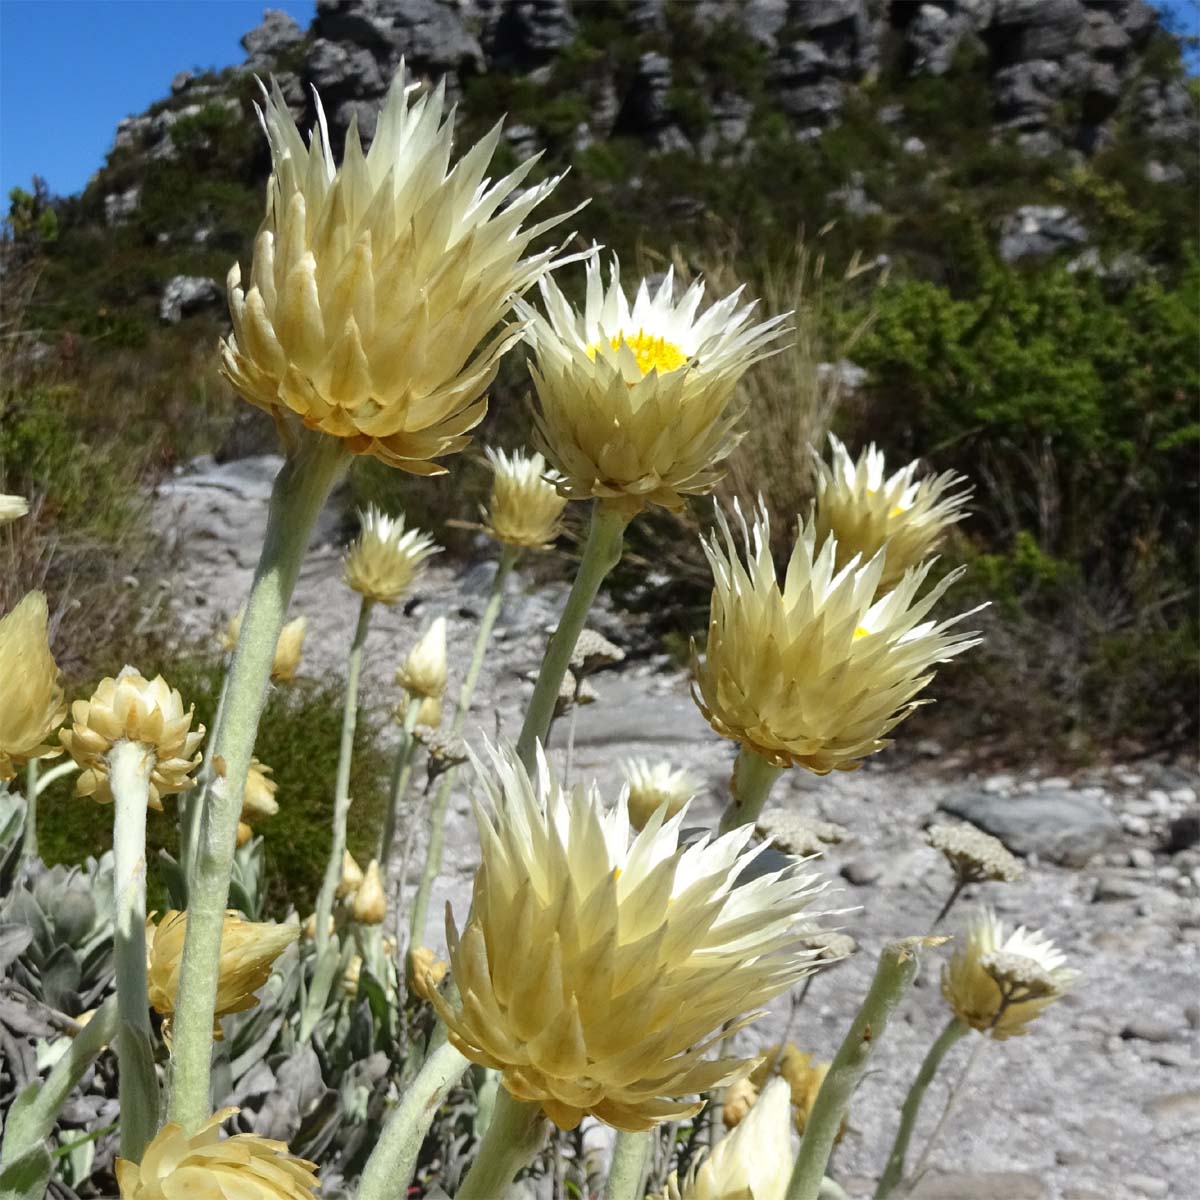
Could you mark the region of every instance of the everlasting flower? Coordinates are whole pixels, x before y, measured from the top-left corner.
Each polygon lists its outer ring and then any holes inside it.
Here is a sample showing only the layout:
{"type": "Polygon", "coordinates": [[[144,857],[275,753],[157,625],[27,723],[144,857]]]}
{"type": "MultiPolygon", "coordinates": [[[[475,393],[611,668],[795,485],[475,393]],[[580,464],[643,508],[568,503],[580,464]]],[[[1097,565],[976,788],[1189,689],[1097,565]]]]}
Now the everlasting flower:
{"type": "Polygon", "coordinates": [[[420,475],[443,473],[431,459],[462,449],[487,408],[483,394],[496,373],[499,358],[520,337],[520,326],[502,325],[517,297],[550,268],[553,248],[522,258],[531,240],[563,220],[564,214],[531,226],[524,223],[556,186],[558,178],[518,191],[536,161],[531,159],[494,184],[484,176],[502,132],[499,124],[449,170],[454,119],[445,109],[443,84],[414,100],[402,65],[380,113],[370,150],[362,153],[356,120],[350,123],[341,167],[335,166],[319,98],[317,124],[306,146],[277,85],[265,100],[262,117],[273,157],[266,216],[256,240],[248,290],[236,263],[227,279],[234,333],[222,346],[223,373],[246,399],[270,412],[291,410],[309,427],[344,441],[349,449],[420,475]]]}
{"type": "Polygon", "coordinates": [[[508,456],[504,451],[488,448],[485,453],[493,469],[493,481],[489,504],[481,510],[487,530],[497,541],[519,548],[547,549],[561,531],[560,519],[568,499],[557,491],[563,477],[548,469],[542,453],[530,455],[518,449],[508,456]]]}
{"type": "Polygon", "coordinates": [[[565,477],[559,489],[572,498],[598,497],[633,514],[649,504],[680,510],[686,495],[709,492],[721,476],[720,464],[739,441],[736,426],[745,407],[733,397],[738,382],[748,366],[771,353],[786,316],[752,324],[753,304],[740,305],[741,289],[699,313],[704,285],[698,281],[676,302],[671,272],[653,295],[643,280],[631,306],[619,282],[619,265],[614,258],[608,289],[603,287],[598,257],[588,261],[586,306],[581,314],[573,309],[548,275],[539,281],[546,316],[520,301],[517,311],[531,323],[527,334],[537,361],[530,369],[538,397],[537,430],[547,458],[565,477]]]}
{"type": "Polygon", "coordinates": [[[192,1137],[185,1134],[179,1123],[166,1123],[146,1147],[140,1165],[118,1158],[114,1167],[122,1200],[234,1200],[314,1200],[318,1184],[315,1164],[287,1153],[286,1144],[251,1134],[238,1134],[222,1141],[219,1126],[239,1109],[226,1107],[209,1118],[192,1137]]]}
{"type": "Polygon", "coordinates": [[[989,881],[1016,882],[1023,874],[1023,868],[1018,861],[998,839],[970,825],[934,824],[927,829],[926,838],[930,846],[940,851],[950,864],[960,882],[965,884],[989,881]]]}
{"type": "Polygon", "coordinates": [[[963,477],[951,472],[915,480],[920,463],[913,462],[887,477],[883,453],[872,444],[854,461],[838,438],[831,434],[832,466],[819,460],[816,481],[816,543],[819,548],[830,536],[836,540],[835,569],[839,570],[857,555],[863,563],[869,561],[882,547],[887,546],[886,564],[878,585],[881,593],[897,585],[908,569],[918,566],[937,548],[951,525],[964,518],[971,491],[963,477]]]}
{"type": "Polygon", "coordinates": [[[60,740],[81,768],[74,794],[106,804],[113,800],[109,777],[108,755],[116,743],[123,741],[137,742],[155,759],[149,782],[148,807],[162,812],[161,797],[189,790],[197,783],[190,775],[201,763],[199,748],[205,733],[204,725],[191,730],[194,706],[184,709],[180,691],[171,688],[160,675],[150,682],[131,667],[124,668],[116,678],[104,678],[88,700],[76,700],[71,708],[72,725],[59,731],[60,740]]]}
{"type": "Polygon", "coordinates": [[[360,533],[347,552],[344,565],[344,580],[349,587],[367,599],[389,605],[397,603],[407,592],[422,569],[425,560],[439,550],[430,536],[416,529],[405,530],[404,516],[389,517],[374,506],[370,506],[359,514],[360,533]]]}
{"type": "Polygon", "coordinates": [[[272,768],[262,763],[255,757],[251,761],[243,793],[241,820],[250,825],[278,813],[279,807],[276,797],[279,785],[269,777],[272,773],[272,768]]]}
{"type": "Polygon", "coordinates": [[[29,503],[23,496],[15,495],[0,494],[0,526],[19,519],[27,514],[29,510],[29,503]]]}
{"type": "Polygon", "coordinates": [[[436,992],[444,979],[449,968],[448,962],[438,959],[433,950],[425,946],[418,946],[410,952],[410,968],[413,990],[422,998],[428,1001],[432,992],[436,992]]]}
{"type": "Polygon", "coordinates": [[[335,891],[336,897],[340,899],[353,894],[362,885],[364,878],[363,872],[349,851],[344,851],[342,873],[335,891]]]}
{"type": "Polygon", "coordinates": [[[63,689],[59,683],[59,672],[51,652],[48,639],[48,608],[45,595],[38,590],[26,594],[13,610],[0,619],[0,676],[3,699],[0,705],[0,780],[13,779],[17,768],[34,759],[54,757],[62,753],[62,748],[46,741],[65,718],[67,707],[63,689]]]}
{"type": "MultiPolygon", "coordinates": [[[[272,668],[272,678],[278,682],[290,682],[294,677],[299,665],[307,626],[307,619],[301,616],[284,625],[278,638],[272,668]]],[[[244,610],[239,610],[229,620],[225,629],[217,637],[219,646],[227,653],[234,653],[239,639],[244,610]]]]}
{"type": "Polygon", "coordinates": [[[387,914],[387,902],[378,862],[372,858],[361,882],[355,893],[351,907],[351,914],[354,920],[360,924],[375,925],[382,924],[387,914]]]}
{"type": "Polygon", "coordinates": [[[667,1196],[670,1200],[784,1200],[793,1167],[793,1157],[790,1144],[788,1084],[778,1078],[768,1084],[749,1112],[688,1178],[681,1192],[675,1175],[668,1181],[667,1196]]]}
{"type": "Polygon", "coordinates": [[[629,789],[627,802],[630,822],[637,829],[643,829],[653,813],[661,806],[666,806],[665,820],[675,816],[694,796],[699,788],[699,781],[685,769],[674,769],[669,762],[651,763],[644,759],[631,759],[624,763],[623,770],[629,789]]]}
{"type": "Polygon", "coordinates": [[[1078,973],[1065,967],[1065,956],[1039,931],[1026,930],[1022,925],[1006,936],[1003,925],[991,910],[984,908],[969,928],[963,945],[943,968],[941,987],[943,995],[957,1016],[971,1027],[1000,1041],[1027,1033],[1029,1024],[1074,983],[1078,973]]]}
{"type": "MultiPolygon", "coordinates": [[[[226,914],[222,931],[213,1035],[218,1041],[224,1037],[218,1021],[221,1017],[256,1007],[260,1003],[254,994],[267,982],[275,959],[300,936],[300,926],[293,924],[254,923],[243,920],[231,911],[226,914]]],[[[187,922],[187,911],[172,910],[166,913],[158,925],[147,921],[148,965],[147,982],[149,1003],[163,1018],[164,1038],[169,1041],[171,1025],[175,1009],[187,922]]]]}
{"type": "Polygon", "coordinates": [[[922,598],[917,597],[931,563],[908,572],[894,590],[874,600],[885,565],[884,551],[862,566],[856,558],[835,574],[836,543],[830,539],[816,552],[814,526],[803,521],[782,585],[771,557],[768,519],[762,511],[749,531],[738,509],[747,560],[743,564],[724,514],[718,511],[719,532],[703,543],[714,577],[706,658],[695,666],[694,698],[716,732],[740,742],[778,767],[800,764],[819,774],[856,768],[862,758],[887,746],[885,735],[923,702],[915,698],[934,676],[931,668],[978,643],[979,638],[950,630],[965,614],[940,622],[924,619],[961,571],[951,573],[922,598]]]}
{"type": "Polygon", "coordinates": [[[491,800],[490,811],[474,808],[482,846],[471,919],[460,937],[447,916],[451,968],[463,1002],[460,1012],[439,994],[431,997],[455,1044],[471,1060],[500,1071],[503,1085],[516,1098],[537,1103],[560,1128],[574,1128],[587,1112],[622,1129],[637,1131],[694,1114],[702,1105],[683,1098],[740,1077],[751,1065],[731,1059],[705,1061],[705,1055],[724,1037],[723,1022],[739,1028],[754,1018],[740,1016],[780,994],[810,970],[810,955],[799,948],[805,907],[822,885],[793,866],[743,882],[745,871],[763,847],[748,849],[750,828],[680,846],[681,813],[666,822],[660,812],[634,837],[623,796],[606,812],[595,790],[563,791],[540,752],[533,781],[513,753],[492,750],[492,775],[477,767],[491,800]]]}
{"type": "Polygon", "coordinates": [[[396,675],[396,682],[404,688],[410,696],[438,700],[443,696],[447,682],[448,672],[446,638],[446,622],[444,617],[438,617],[419,641],[414,646],[396,675]]]}

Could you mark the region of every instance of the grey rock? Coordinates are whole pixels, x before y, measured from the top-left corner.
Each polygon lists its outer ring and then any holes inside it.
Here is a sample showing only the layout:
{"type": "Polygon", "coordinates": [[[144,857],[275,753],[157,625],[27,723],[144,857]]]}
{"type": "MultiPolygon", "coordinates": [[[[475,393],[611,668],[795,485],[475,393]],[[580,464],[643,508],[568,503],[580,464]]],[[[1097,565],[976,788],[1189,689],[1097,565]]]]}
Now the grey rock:
{"type": "Polygon", "coordinates": [[[742,29],[752,39],[769,50],[774,50],[776,46],[776,38],[789,19],[789,7],[788,0],[746,0],[744,7],[739,16],[742,29]]]}
{"type": "Polygon", "coordinates": [[[859,391],[865,387],[871,374],[866,368],[845,359],[834,362],[822,362],[817,364],[817,377],[824,384],[832,382],[840,391],[851,393],[859,391]]]}
{"type": "Polygon", "coordinates": [[[307,57],[307,73],[310,81],[322,94],[323,99],[330,98],[351,89],[355,95],[381,95],[386,87],[385,79],[375,56],[369,49],[349,43],[320,38],[313,45],[307,57]]]}
{"type": "Polygon", "coordinates": [[[905,139],[902,145],[902,150],[907,154],[918,156],[926,154],[926,143],[920,138],[914,135],[905,139]]]}
{"type": "Polygon", "coordinates": [[[1133,104],[1134,123],[1140,131],[1157,140],[1175,142],[1195,142],[1197,131],[1196,108],[1185,84],[1180,79],[1160,80],[1150,79],[1143,82],[1135,94],[1133,104]]]}
{"type": "Polygon", "coordinates": [[[1169,1181],[1157,1177],[1138,1173],[1126,1176],[1124,1181],[1127,1188],[1131,1189],[1137,1195],[1156,1198],[1169,1196],[1171,1191],[1169,1181]]]}
{"type": "Polygon", "coordinates": [[[1040,1178],[1026,1173],[1006,1172],[957,1172],[926,1176],[910,1194],[911,1200],[1050,1200],[1051,1193],[1040,1178]]]}
{"type": "Polygon", "coordinates": [[[1141,898],[1145,892],[1145,887],[1136,881],[1121,876],[1105,875],[1097,880],[1092,895],[1093,902],[1098,903],[1127,901],[1141,898]]]}
{"type": "Polygon", "coordinates": [[[672,62],[665,54],[651,51],[643,54],[638,61],[634,79],[616,122],[617,129],[643,138],[660,150],[686,149],[690,148],[685,137],[674,120],[669,94],[673,83],[672,62]]]}
{"type": "Polygon", "coordinates": [[[547,60],[574,40],[577,32],[577,23],[567,0],[514,0],[501,8],[499,16],[490,32],[489,51],[501,65],[531,66],[547,60]]]}
{"type": "Polygon", "coordinates": [[[541,151],[542,147],[537,129],[529,124],[515,124],[505,128],[504,136],[511,146],[518,160],[523,162],[533,157],[541,151]]]}
{"type": "Polygon", "coordinates": [[[830,193],[830,198],[838,202],[849,215],[862,218],[882,213],[882,206],[869,198],[865,189],[865,180],[862,172],[854,172],[846,185],[830,193]]]}
{"type": "Polygon", "coordinates": [[[1172,1136],[1200,1122],[1200,1090],[1187,1090],[1180,1092],[1170,1093],[1155,1098],[1144,1105],[1144,1111],[1153,1121],[1157,1130],[1167,1136],[1172,1136]]]}
{"type": "Polygon", "coordinates": [[[1200,809],[1194,809],[1171,820],[1168,825],[1163,843],[1163,849],[1170,854],[1177,854],[1200,844],[1200,809]]]}
{"type": "Polygon", "coordinates": [[[1117,59],[1123,58],[1133,45],[1133,38],[1122,26],[1117,15],[1110,7],[1089,7],[1085,14],[1085,24],[1080,41],[1088,53],[1097,57],[1117,59]]]}
{"type": "Polygon", "coordinates": [[[140,207],[141,202],[142,188],[141,184],[134,184],[124,191],[105,195],[104,200],[105,222],[110,228],[125,224],[140,207]]]}
{"type": "Polygon", "coordinates": [[[1196,1056],[1193,1050],[1186,1046],[1171,1044],[1165,1044],[1157,1047],[1149,1052],[1148,1056],[1150,1060],[1164,1066],[1176,1069],[1187,1069],[1194,1068],[1197,1064],[1196,1056]]]}
{"type": "Polygon", "coordinates": [[[866,857],[853,859],[843,864],[840,870],[841,876],[854,885],[861,887],[873,886],[882,878],[884,871],[883,864],[876,859],[866,857]]]}
{"type": "MultiPolygon", "coordinates": [[[[597,702],[577,710],[575,740],[577,749],[623,747],[628,744],[681,742],[685,743],[706,742],[713,736],[711,729],[689,697],[683,695],[625,698],[619,677],[613,681],[601,675],[594,683],[600,697],[597,702]]],[[[566,745],[568,721],[557,721],[550,740],[551,747],[566,745]]]]}
{"type": "Polygon", "coordinates": [[[753,104],[743,96],[731,93],[722,93],[712,101],[712,121],[700,142],[698,148],[701,155],[708,160],[717,157],[735,160],[746,156],[752,148],[748,139],[750,120],[753,114],[753,104]],[[734,154],[727,153],[732,149],[734,154]]]}
{"type": "Polygon", "coordinates": [[[1081,221],[1062,206],[1026,205],[1009,215],[1002,224],[999,248],[1001,257],[1009,263],[1032,257],[1044,257],[1063,249],[1083,245],[1088,240],[1088,233],[1081,221]]]}
{"type": "Polygon", "coordinates": [[[1080,0],[997,0],[989,35],[993,52],[1001,62],[1014,62],[1040,58],[1057,58],[1071,52],[1084,27],[1084,7],[1080,0]]]}
{"type": "Polygon", "coordinates": [[[1001,839],[1010,850],[1021,855],[1033,854],[1067,866],[1081,866],[1105,848],[1120,831],[1118,823],[1097,799],[1076,792],[1047,791],[1034,794],[1002,797],[976,792],[953,793],[942,801],[941,807],[1001,839]]]}
{"type": "Polygon", "coordinates": [[[253,69],[271,66],[278,55],[288,48],[304,40],[304,32],[290,15],[280,10],[265,9],[261,24],[242,37],[241,44],[248,54],[247,66],[253,69]]]}
{"type": "Polygon", "coordinates": [[[194,78],[194,74],[190,71],[185,70],[179,72],[172,78],[171,85],[171,91],[173,95],[177,95],[188,89],[194,78]]]}
{"type": "Polygon", "coordinates": [[[1181,1035],[1181,1031],[1175,1023],[1146,1017],[1135,1017],[1127,1022],[1121,1031],[1121,1039],[1140,1041],[1157,1044],[1162,1044],[1176,1041],[1181,1035]]]}
{"type": "Polygon", "coordinates": [[[916,11],[905,27],[905,53],[908,71],[912,74],[940,76],[949,71],[965,38],[974,34],[976,23],[968,12],[963,11],[951,1],[947,3],[923,3],[916,6],[916,11]]]}
{"type": "Polygon", "coordinates": [[[1063,89],[1062,69],[1057,62],[1040,59],[1015,64],[1001,69],[994,75],[992,84],[995,98],[995,113],[1002,127],[1019,130],[1035,130],[1044,127],[1063,89]]]}
{"type": "Polygon", "coordinates": [[[666,16],[664,0],[630,0],[626,12],[626,20],[630,27],[640,32],[662,32],[666,30],[666,16]]]}
{"type": "Polygon", "coordinates": [[[224,290],[212,279],[206,277],[178,275],[171,278],[167,283],[160,298],[158,311],[160,320],[170,324],[177,324],[185,317],[207,309],[221,307],[224,300],[224,290]]]}

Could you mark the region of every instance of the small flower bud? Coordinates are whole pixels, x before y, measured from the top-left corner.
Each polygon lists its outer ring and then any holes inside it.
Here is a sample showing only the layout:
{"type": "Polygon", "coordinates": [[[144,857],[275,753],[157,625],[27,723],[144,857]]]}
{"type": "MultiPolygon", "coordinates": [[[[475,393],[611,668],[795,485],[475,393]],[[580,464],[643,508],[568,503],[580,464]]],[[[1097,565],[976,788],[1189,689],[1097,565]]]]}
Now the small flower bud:
{"type": "Polygon", "coordinates": [[[372,858],[362,880],[355,893],[351,908],[352,917],[358,923],[368,925],[378,925],[383,923],[387,913],[387,901],[378,862],[372,858]]]}

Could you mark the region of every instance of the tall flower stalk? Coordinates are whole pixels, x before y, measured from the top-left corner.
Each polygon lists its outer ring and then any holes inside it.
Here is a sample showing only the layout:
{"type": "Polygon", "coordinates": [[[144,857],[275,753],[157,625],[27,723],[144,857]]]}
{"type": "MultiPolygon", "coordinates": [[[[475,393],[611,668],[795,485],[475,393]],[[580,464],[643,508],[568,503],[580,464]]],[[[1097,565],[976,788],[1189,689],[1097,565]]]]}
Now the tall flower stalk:
{"type": "Polygon", "coordinates": [[[189,913],[175,1024],[169,1116],[186,1130],[196,1131],[209,1116],[212,1036],[222,929],[244,789],[280,631],[316,518],[349,461],[343,443],[334,439],[302,434],[274,483],[265,538],[229,675],[229,686],[222,728],[214,746],[214,764],[220,759],[220,772],[208,791],[192,872],[188,881],[189,913]]]}

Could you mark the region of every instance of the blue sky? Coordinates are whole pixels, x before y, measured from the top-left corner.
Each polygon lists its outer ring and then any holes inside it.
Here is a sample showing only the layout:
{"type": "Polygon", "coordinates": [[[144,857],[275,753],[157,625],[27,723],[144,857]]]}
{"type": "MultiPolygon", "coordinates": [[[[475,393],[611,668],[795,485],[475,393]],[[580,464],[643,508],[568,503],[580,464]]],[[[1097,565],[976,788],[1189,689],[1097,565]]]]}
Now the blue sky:
{"type": "Polygon", "coordinates": [[[182,69],[228,66],[245,60],[239,37],[260,23],[265,7],[283,9],[306,29],[315,12],[315,0],[0,0],[0,197],[4,212],[12,186],[28,187],[34,172],[46,178],[52,192],[63,195],[80,191],[108,152],[119,120],[168,95],[171,78],[182,69]]]}

